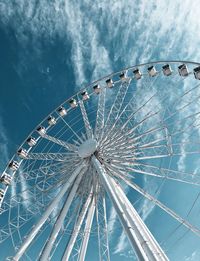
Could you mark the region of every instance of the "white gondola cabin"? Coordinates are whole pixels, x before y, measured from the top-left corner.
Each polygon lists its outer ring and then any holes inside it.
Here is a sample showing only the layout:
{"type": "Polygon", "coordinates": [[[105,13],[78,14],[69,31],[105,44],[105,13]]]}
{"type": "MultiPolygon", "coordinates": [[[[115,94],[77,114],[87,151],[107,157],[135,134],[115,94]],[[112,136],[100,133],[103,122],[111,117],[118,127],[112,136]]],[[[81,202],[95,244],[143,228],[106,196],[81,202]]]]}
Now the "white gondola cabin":
{"type": "Polygon", "coordinates": [[[172,74],[172,70],[169,64],[167,64],[162,67],[163,73],[165,76],[170,76],[172,74]]]}
{"type": "Polygon", "coordinates": [[[58,111],[59,115],[63,117],[64,116],[68,113],[67,112],[65,108],[61,106],[61,107],[58,108],[58,111]]]}
{"type": "Polygon", "coordinates": [[[137,80],[141,79],[142,75],[139,69],[135,69],[134,71],[133,69],[134,78],[137,80]]]}
{"type": "Polygon", "coordinates": [[[16,171],[19,167],[19,163],[15,161],[11,161],[8,166],[11,170],[16,171]]]}
{"type": "Polygon", "coordinates": [[[0,189],[0,202],[1,202],[4,196],[5,192],[3,189],[0,189]]]}
{"type": "Polygon", "coordinates": [[[81,94],[83,100],[85,101],[89,99],[90,98],[87,91],[83,91],[81,94]]]}
{"type": "Polygon", "coordinates": [[[42,136],[44,136],[46,134],[46,130],[45,127],[41,126],[40,126],[37,128],[37,132],[42,136]]]}
{"type": "Polygon", "coordinates": [[[127,71],[120,73],[119,77],[121,81],[125,82],[126,80],[127,82],[128,77],[127,76],[127,72],[125,72],[127,71]]]}
{"type": "Polygon", "coordinates": [[[3,183],[5,185],[10,185],[11,184],[11,180],[12,180],[11,176],[5,173],[6,174],[3,174],[0,180],[2,184],[3,183]]]}
{"type": "Polygon", "coordinates": [[[102,91],[101,90],[99,83],[98,85],[93,86],[93,89],[96,94],[98,94],[102,91]]]}
{"type": "Polygon", "coordinates": [[[113,80],[109,78],[109,79],[106,80],[106,83],[108,88],[112,88],[114,85],[113,80]]]}
{"type": "Polygon", "coordinates": [[[31,147],[35,145],[37,144],[35,143],[37,143],[35,138],[31,137],[30,136],[27,140],[28,145],[31,147]]]}
{"type": "Polygon", "coordinates": [[[193,69],[195,70],[192,71],[194,71],[194,75],[196,79],[200,80],[200,66],[197,67],[193,69]]]}
{"type": "Polygon", "coordinates": [[[49,125],[51,126],[56,124],[56,118],[52,116],[49,116],[47,120],[49,125]]]}
{"type": "Polygon", "coordinates": [[[154,66],[150,66],[149,68],[148,66],[148,70],[147,68],[149,76],[153,77],[157,75],[158,72],[157,72],[155,67],[154,66]]]}
{"type": "Polygon", "coordinates": [[[26,158],[28,154],[28,153],[25,149],[21,148],[17,151],[18,156],[21,158],[26,158]]]}
{"type": "Polygon", "coordinates": [[[184,77],[188,76],[189,72],[187,66],[188,65],[183,64],[179,66],[178,65],[178,69],[179,75],[184,77]]]}
{"type": "Polygon", "coordinates": [[[76,100],[75,99],[71,99],[69,102],[70,106],[73,108],[77,107],[78,105],[76,100]]]}

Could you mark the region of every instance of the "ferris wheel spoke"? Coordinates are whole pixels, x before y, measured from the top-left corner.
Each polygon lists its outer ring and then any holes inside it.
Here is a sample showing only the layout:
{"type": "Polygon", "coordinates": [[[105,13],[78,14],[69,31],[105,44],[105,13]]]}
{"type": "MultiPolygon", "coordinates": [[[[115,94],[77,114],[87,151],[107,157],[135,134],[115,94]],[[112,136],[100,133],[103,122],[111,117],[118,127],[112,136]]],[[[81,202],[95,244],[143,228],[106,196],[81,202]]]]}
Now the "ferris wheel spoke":
{"type": "Polygon", "coordinates": [[[118,91],[114,101],[112,104],[112,105],[107,117],[104,128],[104,134],[107,130],[107,129],[111,127],[114,122],[111,122],[114,120],[115,121],[117,118],[119,114],[123,103],[128,89],[131,81],[131,79],[126,79],[125,81],[121,83],[118,91]]]}
{"type": "Polygon", "coordinates": [[[66,166],[68,166],[68,170],[71,167],[77,165],[75,164],[79,164],[80,160],[78,162],[78,160],[76,161],[72,161],[70,165],[68,161],[67,161],[63,164],[64,163],[59,161],[55,162],[50,162],[49,160],[48,164],[42,165],[42,166],[40,165],[31,170],[25,169],[23,171],[25,178],[28,180],[30,176],[31,179],[37,177],[51,176],[57,174],[66,170],[66,166]]]}
{"type": "MultiPolygon", "coordinates": [[[[112,177],[110,177],[110,180],[116,190],[117,194],[118,194],[119,198],[123,204],[126,204],[128,209],[129,209],[130,213],[129,215],[131,215],[137,224],[137,229],[139,229],[142,237],[143,237],[143,239],[147,245],[147,247],[144,247],[146,253],[149,258],[149,260],[157,260],[157,257],[159,261],[162,260],[168,260],[168,259],[164,252],[161,248],[159,244],[153,236],[146,225],[143,222],[138,213],[134,208],[134,207],[131,203],[126,196],[126,195],[122,189],[122,188],[119,182],[117,181],[112,177]],[[151,252],[151,251],[153,251],[153,256],[151,252]]],[[[142,246],[144,243],[143,241],[142,246]]]]}
{"type": "MultiPolygon", "coordinates": [[[[166,137],[164,138],[159,138],[151,141],[147,143],[142,143],[141,146],[139,142],[137,145],[138,145],[137,148],[138,149],[142,149],[140,150],[144,149],[149,148],[154,148],[154,146],[162,146],[163,144],[160,145],[161,142],[165,142],[166,141],[166,137]]],[[[134,142],[134,139],[133,140],[134,142]]]]}
{"type": "Polygon", "coordinates": [[[97,203],[96,210],[97,229],[98,231],[98,239],[99,257],[99,261],[104,260],[110,261],[110,253],[108,239],[108,226],[107,221],[106,206],[105,195],[105,191],[100,191],[96,198],[97,203]]]}
{"type": "MultiPolygon", "coordinates": [[[[108,140],[113,136],[117,135],[120,128],[120,130],[126,129],[125,128],[128,124],[136,115],[137,113],[138,115],[143,108],[157,95],[155,94],[154,94],[149,98],[138,108],[134,109],[133,105],[130,105],[131,104],[131,100],[129,103],[119,115],[119,116],[115,121],[113,125],[111,127],[109,131],[108,129],[108,133],[106,133],[104,138],[103,138],[102,142],[104,145],[104,142],[108,140]],[[129,104],[130,107],[130,109],[129,110],[133,112],[126,118],[127,118],[125,122],[123,122],[121,126],[118,126],[117,123],[118,123],[120,118],[122,117],[123,113],[125,113],[129,104]],[[116,130],[117,127],[117,132],[116,130]]],[[[150,114],[150,112],[149,112],[145,114],[147,115],[146,116],[150,114]]]]}
{"type": "Polygon", "coordinates": [[[85,226],[83,234],[83,239],[81,245],[79,254],[78,259],[78,261],[84,261],[85,259],[86,254],[88,245],[89,237],[90,237],[91,229],[93,221],[96,206],[95,205],[95,199],[94,195],[93,195],[88,211],[87,215],[86,220],[85,226]]]}
{"type": "Polygon", "coordinates": [[[89,206],[91,203],[92,198],[93,194],[93,188],[92,188],[89,195],[88,196],[83,206],[79,216],[78,217],[77,221],[74,226],[73,231],[70,237],[69,242],[68,242],[63,255],[62,260],[63,261],[68,261],[70,257],[72,251],[76,240],[80,231],[82,225],[89,207],[89,206]]]}
{"type": "MultiPolygon", "coordinates": [[[[126,147],[131,149],[135,148],[136,149],[141,148],[150,146],[150,144],[152,144],[156,143],[160,141],[166,141],[167,138],[170,138],[165,136],[165,137],[160,139],[156,139],[154,138],[151,142],[145,143],[143,142],[142,138],[145,138],[151,135],[152,136],[153,134],[153,137],[157,135],[161,136],[162,137],[164,136],[163,131],[167,130],[166,129],[164,125],[163,127],[160,126],[152,128],[151,128],[142,133],[137,133],[137,135],[134,135],[129,138],[125,139],[125,141],[116,140],[110,143],[116,148],[117,148],[123,145],[127,145],[126,147]]],[[[108,146],[105,146],[104,149],[108,146]]],[[[126,133],[124,136],[126,137],[126,133]]],[[[170,136],[169,134],[168,136],[170,136]]]]}
{"type": "Polygon", "coordinates": [[[155,198],[146,191],[144,190],[140,187],[134,183],[126,179],[123,179],[127,184],[128,185],[141,194],[146,198],[155,203],[155,205],[156,205],[167,213],[173,218],[194,233],[198,236],[200,236],[200,229],[194,226],[184,219],[177,214],[172,210],[166,206],[157,199],[155,198]]]}
{"type": "Polygon", "coordinates": [[[103,88],[99,95],[98,104],[97,112],[96,117],[96,121],[95,130],[94,135],[95,133],[95,138],[98,139],[99,139],[101,135],[102,136],[104,124],[105,110],[105,104],[106,92],[106,88],[103,88]]]}
{"type": "Polygon", "coordinates": [[[148,154],[147,151],[149,150],[151,154],[152,150],[153,148],[155,154],[157,149],[159,154],[159,150],[162,151],[164,150],[162,149],[168,149],[166,150],[171,151],[171,156],[181,156],[184,152],[184,155],[196,154],[200,154],[200,144],[198,140],[196,141],[198,142],[193,141],[191,142],[187,142],[175,143],[155,145],[153,146],[137,147],[137,149],[142,150],[144,153],[148,154]],[[169,145],[169,149],[168,147],[169,145]]]}
{"type": "Polygon", "coordinates": [[[18,261],[24,253],[31,243],[34,237],[36,236],[40,229],[46,221],[56,205],[60,202],[61,199],[67,191],[78,175],[79,175],[83,174],[86,170],[86,168],[83,163],[74,171],[74,172],[69,179],[64,185],[61,190],[58,194],[50,204],[47,208],[45,212],[38,222],[37,224],[32,230],[16,254],[14,258],[15,261],[18,261]]]}
{"type": "Polygon", "coordinates": [[[178,93],[178,98],[176,98],[172,105],[173,108],[180,104],[180,100],[181,100],[188,96],[189,94],[189,97],[193,96],[192,92],[194,91],[196,95],[197,92],[198,94],[198,90],[196,89],[200,88],[200,84],[199,83],[190,89],[186,91],[182,94],[180,96],[178,93]]]}
{"type": "MultiPolygon", "coordinates": [[[[194,124],[197,122],[198,123],[200,119],[200,111],[199,111],[197,112],[196,112],[186,116],[187,117],[183,117],[179,120],[180,119],[176,120],[177,125],[178,129],[174,128],[173,132],[181,130],[183,131],[186,127],[190,127],[195,125],[194,124]],[[183,130],[183,125],[187,125],[186,126],[183,130]],[[181,129],[180,126],[182,127],[181,129]]],[[[167,123],[168,127],[176,127],[176,126],[173,126],[173,123],[167,123]]]]}
{"type": "MultiPolygon", "coordinates": [[[[129,164],[128,163],[124,163],[121,167],[119,163],[113,163],[109,166],[107,167],[112,169],[113,166],[118,167],[113,170],[123,170],[126,166],[126,169],[130,172],[142,174],[150,176],[154,176],[159,178],[173,180],[180,182],[186,183],[191,185],[195,185],[199,186],[200,184],[200,176],[194,173],[190,173],[182,171],[169,169],[165,168],[161,168],[151,165],[142,163],[140,164],[135,165],[134,162],[129,164]]],[[[132,177],[130,173],[129,177],[132,177]]]]}
{"type": "Polygon", "coordinates": [[[153,237],[150,232],[141,219],[134,208],[131,204],[122,190],[120,190],[118,185],[114,179],[110,177],[110,176],[106,174],[105,170],[97,159],[93,155],[92,161],[97,170],[98,173],[112,202],[118,215],[118,216],[123,227],[133,248],[137,255],[139,260],[145,260],[143,261],[152,260],[168,260],[168,259],[156,241],[153,237]]]}
{"type": "MultiPolygon", "coordinates": [[[[66,236],[71,235],[71,230],[70,226],[74,226],[74,225],[77,221],[77,217],[80,213],[81,208],[82,206],[83,200],[81,197],[81,200],[79,202],[75,199],[73,206],[75,205],[74,209],[68,212],[72,212],[67,215],[66,220],[63,225],[60,231],[59,239],[55,242],[54,247],[49,258],[52,260],[56,251],[60,251],[60,245],[66,236]]],[[[82,195],[83,197],[83,192],[82,195]]]]}
{"type": "Polygon", "coordinates": [[[89,139],[93,137],[93,131],[88,118],[86,110],[84,104],[82,100],[80,100],[79,103],[81,111],[82,117],[84,122],[86,134],[87,134],[87,138],[89,139]]]}
{"type": "Polygon", "coordinates": [[[25,159],[38,160],[50,160],[61,161],[65,161],[65,160],[70,158],[71,157],[77,157],[77,154],[73,153],[29,153],[26,157],[25,159]]]}
{"type": "MultiPolygon", "coordinates": [[[[174,116],[178,113],[181,113],[179,112],[186,110],[184,109],[188,109],[189,106],[194,104],[195,101],[195,103],[199,101],[199,99],[200,95],[196,96],[198,97],[194,96],[193,95],[194,99],[186,103],[181,107],[179,103],[180,103],[184,96],[185,95],[182,95],[178,97],[177,98],[174,104],[172,104],[171,108],[170,112],[171,111],[168,116],[167,116],[165,120],[168,120],[174,116]],[[178,103],[180,107],[176,108],[176,107],[178,103]],[[175,107],[175,111],[174,109],[175,107]]],[[[199,84],[198,87],[200,87],[199,84]]],[[[189,93],[184,93],[187,94],[189,93]]]]}
{"type": "Polygon", "coordinates": [[[52,142],[65,148],[70,151],[75,152],[77,151],[77,146],[61,140],[52,136],[46,134],[42,136],[44,138],[52,142]]]}
{"type": "MultiPolygon", "coordinates": [[[[135,136],[135,132],[136,132],[138,128],[145,124],[147,120],[151,119],[153,117],[157,116],[158,112],[154,112],[156,113],[147,113],[144,118],[140,121],[136,123],[134,127],[125,131],[126,130],[124,130],[125,126],[122,126],[119,131],[119,135],[122,136],[122,131],[124,131],[124,134],[125,137],[134,138],[134,141],[138,141],[136,140],[146,135],[148,135],[152,132],[159,130],[159,131],[165,127],[160,127],[160,125],[158,125],[158,127],[150,129],[142,134],[135,136]],[[132,135],[134,136],[131,136],[132,135]]],[[[116,140],[116,135],[112,140],[115,138],[116,140]]],[[[104,143],[103,142],[102,149],[104,145],[104,143]]]]}
{"type": "Polygon", "coordinates": [[[182,126],[182,128],[180,128],[171,132],[171,136],[176,138],[177,136],[178,134],[178,136],[182,134],[182,135],[187,131],[188,131],[187,133],[188,137],[191,136],[192,132],[200,130],[199,129],[200,123],[195,124],[197,120],[195,119],[193,122],[185,126],[182,126]]]}
{"type": "Polygon", "coordinates": [[[45,176],[42,175],[41,177],[42,179],[37,181],[36,188],[41,191],[41,192],[46,193],[52,190],[53,189],[58,188],[62,183],[66,181],[74,170],[75,169],[79,166],[80,162],[79,163],[73,164],[71,169],[67,163],[67,166],[63,166],[63,168],[61,169],[55,169],[49,176],[49,172],[45,173],[45,176]]]}
{"type": "Polygon", "coordinates": [[[56,112],[59,116],[62,121],[67,128],[67,129],[71,129],[70,130],[77,139],[82,143],[82,140],[79,136],[67,122],[64,118],[60,116],[58,112],[56,112]]]}
{"type": "Polygon", "coordinates": [[[40,256],[40,260],[43,261],[49,260],[48,259],[50,254],[56,239],[57,239],[57,237],[63,224],[65,218],[74,199],[77,190],[82,178],[82,174],[81,176],[80,173],[74,182],[65,202],[62,209],[59,214],[49,238],[48,239],[44,247],[40,256]]]}
{"type": "Polygon", "coordinates": [[[143,80],[145,90],[148,91],[146,90],[151,90],[159,75],[159,72],[157,72],[157,74],[153,77],[149,77],[149,74],[145,73],[144,75],[143,73],[143,77],[144,81],[143,80]]]}
{"type": "MultiPolygon", "coordinates": [[[[111,206],[116,210],[116,214],[137,256],[144,261],[168,261],[168,258],[139,215],[141,213],[145,219],[142,202],[150,201],[151,205],[159,208],[180,227],[200,236],[200,227],[191,223],[197,213],[199,196],[194,199],[193,195],[197,192],[200,185],[200,174],[198,170],[198,161],[200,153],[200,72],[200,64],[180,61],[169,61],[167,62],[155,62],[131,67],[105,77],[85,87],[83,91],[79,91],[72,97],[65,101],[47,116],[20,146],[0,176],[0,204],[1,208],[0,243],[7,239],[16,254],[12,261],[37,259],[43,261],[56,259],[84,261],[88,256],[87,249],[90,250],[90,242],[99,248],[92,259],[97,258],[99,252],[99,261],[110,260],[108,233],[114,230],[110,223],[112,216],[112,210],[108,221],[106,213],[111,206]],[[177,185],[178,191],[193,188],[190,198],[192,203],[182,216],[178,215],[172,205],[168,207],[157,199],[158,195],[172,185],[177,185]],[[148,193],[148,188],[155,182],[155,193],[148,193]],[[133,189],[126,194],[123,185],[128,189],[133,189]],[[134,203],[129,201],[129,196],[135,198],[134,203]],[[34,252],[40,244],[40,252],[34,252]],[[8,223],[4,227],[4,219],[8,223]],[[136,203],[139,211],[135,209],[136,203]],[[141,183],[144,178],[145,184],[141,183]]],[[[165,230],[161,231],[160,238],[165,238],[166,233],[170,235],[172,239],[177,237],[180,231],[176,229],[171,234],[167,226],[165,230]]]]}
{"type": "MultiPolygon", "coordinates": [[[[0,243],[4,242],[7,239],[11,237],[18,231],[16,230],[23,228],[30,220],[34,219],[34,218],[38,213],[39,215],[39,208],[38,210],[34,209],[34,213],[31,209],[26,209],[26,211],[25,213],[21,213],[19,218],[15,217],[11,219],[9,219],[9,223],[11,227],[11,230],[8,229],[7,226],[3,227],[1,227],[0,232],[0,243]]],[[[16,208],[16,205],[15,206],[16,208]]]]}
{"type": "MultiPolygon", "coordinates": [[[[36,188],[43,193],[47,193],[51,191],[56,188],[57,188],[63,184],[67,178],[65,177],[60,178],[56,179],[55,177],[54,179],[47,177],[49,178],[44,178],[46,179],[39,182],[36,184],[36,188]]],[[[63,174],[66,174],[66,172],[63,172],[63,174]]]]}

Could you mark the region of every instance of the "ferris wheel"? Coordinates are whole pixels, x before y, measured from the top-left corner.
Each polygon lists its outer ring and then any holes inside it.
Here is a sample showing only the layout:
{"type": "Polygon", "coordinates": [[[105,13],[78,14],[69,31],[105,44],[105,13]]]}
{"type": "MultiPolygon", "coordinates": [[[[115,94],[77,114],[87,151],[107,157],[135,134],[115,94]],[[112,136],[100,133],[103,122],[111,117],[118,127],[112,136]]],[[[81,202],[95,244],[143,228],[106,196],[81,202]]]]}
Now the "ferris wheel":
{"type": "Polygon", "coordinates": [[[169,260],[167,249],[161,242],[161,238],[148,228],[141,216],[140,208],[145,199],[162,211],[155,219],[160,233],[162,228],[159,219],[163,220],[162,214],[170,220],[162,239],[167,235],[171,237],[181,228],[190,233],[200,236],[200,225],[194,218],[190,218],[192,212],[196,207],[199,197],[200,173],[195,169],[200,159],[200,64],[186,61],[166,61],[164,62],[153,62],[130,67],[105,77],[89,85],[64,102],[44,119],[30,134],[21,145],[1,175],[0,201],[1,211],[0,247],[9,242],[8,260],[38,260],[42,261],[51,260],[87,260],[90,243],[94,246],[93,260],[109,261],[111,257],[110,244],[110,235],[113,229],[109,225],[109,215],[112,207],[115,211],[116,215],[138,260],[153,261],[169,260]],[[192,201],[184,202],[178,202],[178,188],[181,186],[192,188],[192,201]],[[150,193],[148,183],[153,181],[158,186],[155,193],[150,193]],[[179,215],[175,208],[177,204],[185,204],[185,212],[179,211],[184,215],[179,215]],[[172,202],[162,201],[161,193],[169,193],[168,197],[172,202]],[[171,189],[172,185],[175,190],[173,194],[171,189]]]}

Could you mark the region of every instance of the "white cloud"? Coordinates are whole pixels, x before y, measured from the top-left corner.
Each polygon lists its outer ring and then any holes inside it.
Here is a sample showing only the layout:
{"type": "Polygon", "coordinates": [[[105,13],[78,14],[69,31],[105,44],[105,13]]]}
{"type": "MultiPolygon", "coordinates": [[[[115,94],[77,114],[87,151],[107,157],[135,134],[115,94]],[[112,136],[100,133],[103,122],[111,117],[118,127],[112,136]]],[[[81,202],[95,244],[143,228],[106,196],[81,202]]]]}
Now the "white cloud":
{"type": "Polygon", "coordinates": [[[20,182],[21,190],[21,195],[23,199],[23,205],[25,208],[29,208],[27,207],[30,206],[31,202],[31,197],[29,196],[29,192],[28,185],[25,178],[24,178],[23,174],[23,170],[21,169],[20,168],[18,173],[20,182]]]}
{"type": "MultiPolygon", "coordinates": [[[[142,202],[142,203],[141,207],[139,211],[141,214],[142,219],[145,221],[153,211],[155,207],[155,206],[154,202],[147,200],[149,199],[144,198],[142,202]]],[[[151,178],[152,177],[144,176],[144,190],[146,190],[149,194],[154,195],[155,195],[156,191],[158,187],[158,186],[153,179],[153,182],[151,178]]],[[[156,195],[156,199],[158,196],[159,195],[156,195]]]]}
{"type": "Polygon", "coordinates": [[[8,3],[3,1],[0,5],[0,11],[1,19],[4,24],[14,27],[17,39],[25,48],[31,40],[33,48],[39,54],[43,47],[40,41],[41,37],[45,38],[49,41],[54,41],[57,37],[61,37],[66,43],[70,41],[72,45],[71,55],[71,59],[76,77],[76,81],[79,86],[88,81],[93,80],[104,75],[112,71],[114,62],[121,60],[121,66],[127,66],[135,63],[137,60],[141,62],[158,59],[200,59],[200,55],[199,48],[200,40],[197,36],[200,26],[198,22],[198,14],[196,6],[198,6],[198,1],[185,0],[183,5],[181,1],[170,1],[166,2],[157,0],[152,2],[145,0],[136,3],[131,0],[116,1],[112,2],[104,0],[99,2],[90,0],[80,1],[60,1],[56,0],[51,3],[48,0],[36,1],[15,0],[8,3]],[[86,74],[88,68],[91,72],[90,80],[86,74]]]}
{"type": "Polygon", "coordinates": [[[110,241],[112,238],[112,236],[114,232],[114,228],[116,224],[117,216],[116,212],[113,206],[112,206],[110,211],[110,215],[108,221],[109,238],[110,241]]]}
{"type": "Polygon", "coordinates": [[[125,251],[128,246],[128,239],[124,231],[123,231],[120,236],[117,244],[114,251],[114,254],[117,254],[125,251]]]}
{"type": "MultiPolygon", "coordinates": [[[[56,0],[51,3],[47,0],[33,1],[17,0],[0,2],[0,14],[2,22],[6,25],[10,25],[14,28],[16,37],[25,49],[30,40],[38,55],[42,49],[40,41],[40,36],[52,41],[58,36],[67,41],[70,39],[72,45],[71,56],[71,61],[73,65],[77,85],[82,85],[86,80],[93,80],[106,74],[111,72],[115,66],[111,65],[120,60],[120,66],[127,66],[133,64],[137,61],[142,62],[158,59],[169,59],[200,60],[200,54],[199,50],[200,42],[198,35],[200,28],[198,9],[199,3],[197,0],[173,1],[153,1],[143,0],[135,2],[131,0],[114,1],[112,2],[105,0],[95,2],[91,0],[79,1],[60,1],[56,0]],[[86,72],[89,68],[92,75],[87,79],[86,72]],[[32,36],[28,36],[27,32],[31,32],[32,36]]],[[[0,121],[1,132],[0,137],[0,151],[3,156],[2,162],[8,161],[7,139],[5,133],[2,122],[0,121]]],[[[144,198],[142,209],[142,216],[144,221],[154,209],[154,205],[144,198]]],[[[116,223],[116,213],[112,207],[108,225],[109,228],[112,232],[116,223]]],[[[120,253],[125,245],[124,240],[124,234],[121,235],[116,248],[120,253]]],[[[145,183],[150,194],[155,190],[155,183],[150,190],[149,185],[149,179],[145,179],[145,183]]],[[[184,169],[184,154],[179,163],[179,169],[184,169]]],[[[116,63],[114,70],[118,65],[116,63]]]]}
{"type": "Polygon", "coordinates": [[[186,261],[196,261],[200,259],[200,252],[198,251],[194,251],[191,255],[191,256],[186,257],[185,260],[186,261]]]}

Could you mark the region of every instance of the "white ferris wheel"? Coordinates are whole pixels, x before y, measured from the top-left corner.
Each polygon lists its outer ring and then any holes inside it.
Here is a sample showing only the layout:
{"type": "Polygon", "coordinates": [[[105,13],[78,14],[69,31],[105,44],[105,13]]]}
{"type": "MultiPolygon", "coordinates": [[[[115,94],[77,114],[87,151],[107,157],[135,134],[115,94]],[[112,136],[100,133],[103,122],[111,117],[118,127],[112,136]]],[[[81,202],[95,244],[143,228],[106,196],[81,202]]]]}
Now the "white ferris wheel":
{"type": "MultiPolygon", "coordinates": [[[[87,260],[87,255],[90,243],[94,246],[93,254],[94,260],[107,261],[111,259],[109,234],[113,228],[108,226],[111,206],[115,211],[116,215],[138,260],[153,261],[169,260],[168,253],[159,236],[155,236],[142,219],[139,207],[144,200],[148,200],[161,211],[160,220],[165,216],[171,221],[171,229],[166,228],[165,235],[172,236],[182,227],[187,232],[200,236],[200,223],[190,218],[192,212],[196,207],[199,195],[200,175],[195,166],[200,158],[200,64],[186,61],[165,61],[148,63],[127,68],[103,78],[86,87],[64,102],[42,121],[23,142],[1,175],[0,190],[1,216],[0,247],[9,242],[8,260],[38,260],[42,261],[51,260],[87,260]],[[185,204],[185,212],[179,215],[175,209],[176,201],[180,198],[167,189],[168,185],[178,189],[181,186],[190,187],[193,194],[192,201],[176,203],[185,204]],[[157,193],[149,193],[148,184],[152,179],[157,185],[157,193]],[[166,193],[173,203],[163,202],[159,196],[161,192],[166,193]],[[148,180],[144,187],[144,178],[148,180]]],[[[156,221],[159,230],[160,221],[158,215],[156,221]]]]}

